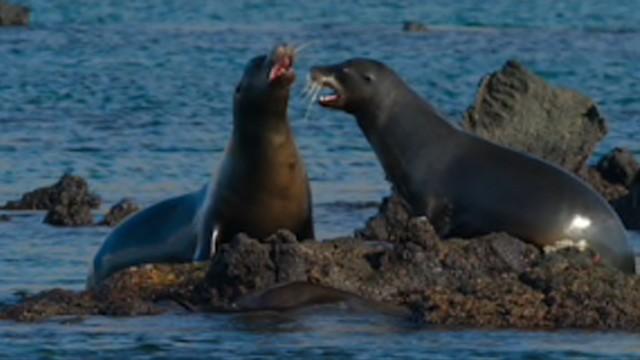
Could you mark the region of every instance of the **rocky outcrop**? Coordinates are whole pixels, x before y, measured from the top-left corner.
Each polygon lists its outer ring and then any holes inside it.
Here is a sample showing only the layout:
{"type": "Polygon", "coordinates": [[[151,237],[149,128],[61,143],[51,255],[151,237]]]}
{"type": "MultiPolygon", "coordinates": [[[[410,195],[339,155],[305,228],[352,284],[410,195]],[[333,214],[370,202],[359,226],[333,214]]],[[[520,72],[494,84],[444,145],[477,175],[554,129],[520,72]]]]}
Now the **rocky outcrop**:
{"type": "Polygon", "coordinates": [[[298,241],[290,232],[282,231],[264,240],[252,239],[240,233],[232,242],[223,245],[208,267],[200,265],[156,265],[130,269],[116,274],[97,290],[78,293],[58,290],[41,293],[1,312],[0,318],[33,321],[53,316],[89,314],[120,315],[153,314],[173,309],[185,309],[191,311],[242,311],[247,298],[287,283],[309,283],[355,295],[360,298],[409,309],[412,319],[431,324],[483,327],[623,329],[640,331],[640,279],[604,266],[592,252],[567,249],[548,254],[507,234],[492,234],[472,239],[440,239],[427,219],[409,217],[402,201],[386,199],[379,212],[356,237],[346,237],[323,241],[298,241]],[[389,238],[378,238],[382,233],[389,238]]]}
{"type": "Polygon", "coordinates": [[[86,180],[78,176],[65,174],[53,185],[42,187],[26,193],[18,200],[8,201],[5,205],[0,208],[6,210],[50,210],[62,203],[68,201],[67,199],[72,198],[82,199],[90,208],[97,208],[100,204],[100,198],[96,195],[89,192],[89,187],[86,180]]]}
{"type": "Polygon", "coordinates": [[[8,201],[1,209],[8,210],[48,210],[43,222],[57,226],[78,226],[101,225],[114,227],[130,215],[139,211],[141,207],[131,199],[124,198],[110,208],[100,222],[95,223],[92,211],[100,206],[101,201],[100,197],[90,191],[88,182],[83,177],[65,174],[53,185],[40,188],[24,194],[19,200],[8,201]]]}
{"type": "Polygon", "coordinates": [[[541,78],[531,73],[516,61],[509,60],[499,72],[491,74],[482,81],[474,105],[469,108],[465,115],[463,125],[465,129],[499,144],[535,155],[557,164],[573,172],[580,172],[584,168],[596,145],[607,133],[605,120],[600,114],[595,104],[588,98],[574,91],[554,87],[548,84],[541,78]]]}
{"type": "Polygon", "coordinates": [[[13,5],[0,0],[0,26],[25,26],[29,25],[30,17],[30,9],[26,7],[17,5],[13,5]]]}
{"type": "Polygon", "coordinates": [[[100,206],[100,198],[96,195],[90,192],[87,181],[81,177],[65,174],[53,185],[36,189],[23,195],[20,200],[10,201],[0,208],[7,210],[48,210],[43,222],[58,226],[81,226],[93,224],[93,217],[91,210],[100,206]]]}
{"type": "Polygon", "coordinates": [[[427,32],[430,30],[427,26],[420,22],[416,21],[405,21],[403,22],[403,26],[402,28],[404,32],[421,33],[427,32]]]}
{"type": "Polygon", "coordinates": [[[110,209],[99,224],[102,225],[114,227],[128,217],[128,216],[137,212],[140,210],[140,206],[131,199],[127,198],[124,198],[110,208],[110,209]]]}
{"type": "Polygon", "coordinates": [[[612,184],[620,185],[625,187],[629,187],[634,179],[640,168],[640,166],[630,151],[626,149],[618,148],[614,148],[611,152],[603,156],[597,163],[595,168],[601,175],[603,179],[612,184]]]}
{"type": "Polygon", "coordinates": [[[0,208],[7,210],[48,210],[44,222],[52,225],[61,226],[80,226],[93,224],[93,217],[91,210],[100,207],[100,198],[89,191],[89,186],[86,180],[78,176],[65,174],[53,185],[40,188],[24,194],[20,200],[10,201],[0,208]]]}

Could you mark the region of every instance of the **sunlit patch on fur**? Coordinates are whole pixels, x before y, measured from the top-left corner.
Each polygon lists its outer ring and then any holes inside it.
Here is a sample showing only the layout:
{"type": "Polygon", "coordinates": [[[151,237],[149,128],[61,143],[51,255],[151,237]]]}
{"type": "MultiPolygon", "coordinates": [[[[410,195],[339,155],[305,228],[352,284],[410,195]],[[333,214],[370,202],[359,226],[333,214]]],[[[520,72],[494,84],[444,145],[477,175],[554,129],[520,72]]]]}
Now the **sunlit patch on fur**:
{"type": "Polygon", "coordinates": [[[545,253],[550,253],[558,251],[562,249],[570,248],[574,248],[580,251],[585,251],[588,247],[588,242],[584,239],[575,240],[569,239],[563,239],[558,241],[552,245],[548,245],[543,248],[545,253]]]}

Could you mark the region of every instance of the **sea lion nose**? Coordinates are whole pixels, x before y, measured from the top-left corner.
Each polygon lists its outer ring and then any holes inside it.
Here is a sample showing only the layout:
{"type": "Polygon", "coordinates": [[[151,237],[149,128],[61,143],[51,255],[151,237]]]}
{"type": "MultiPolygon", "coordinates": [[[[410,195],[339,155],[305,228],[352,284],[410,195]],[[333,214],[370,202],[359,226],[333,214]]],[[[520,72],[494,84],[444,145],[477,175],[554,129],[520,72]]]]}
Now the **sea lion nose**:
{"type": "Polygon", "coordinates": [[[331,70],[327,67],[319,66],[313,66],[310,70],[310,74],[312,81],[318,81],[322,80],[322,78],[329,76],[331,70]]]}

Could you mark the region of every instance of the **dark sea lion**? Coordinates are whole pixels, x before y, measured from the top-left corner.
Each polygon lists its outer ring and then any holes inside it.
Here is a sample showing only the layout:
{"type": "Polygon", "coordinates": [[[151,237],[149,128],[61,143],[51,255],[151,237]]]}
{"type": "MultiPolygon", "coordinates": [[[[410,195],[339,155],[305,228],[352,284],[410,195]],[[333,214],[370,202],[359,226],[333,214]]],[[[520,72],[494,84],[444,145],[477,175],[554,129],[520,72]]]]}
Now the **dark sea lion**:
{"type": "Polygon", "coordinates": [[[286,311],[303,309],[306,307],[322,305],[340,304],[349,310],[361,312],[375,312],[380,314],[396,316],[409,316],[410,312],[406,307],[372,301],[351,293],[326,286],[304,282],[291,282],[261,291],[243,296],[233,304],[234,310],[242,312],[253,311],[286,311]]]}
{"type": "Polygon", "coordinates": [[[338,64],[314,67],[311,71],[312,82],[332,92],[318,97],[322,106],[347,112],[355,116],[358,124],[380,160],[388,178],[400,194],[408,201],[416,215],[427,215],[441,235],[469,237],[491,232],[505,231],[548,250],[565,246],[592,247],[603,261],[627,273],[635,273],[634,255],[621,221],[606,201],[579,178],[554,165],[537,158],[493,143],[458,129],[452,125],[430,105],[405,84],[395,72],[378,61],[366,59],[352,59],[338,64]]]}
{"type": "Polygon", "coordinates": [[[235,90],[233,132],[214,185],[210,183],[198,191],[160,202],[130,217],[107,236],[93,261],[93,268],[88,281],[88,286],[96,285],[115,272],[130,266],[153,263],[204,261],[212,257],[217,244],[228,242],[241,231],[255,238],[264,238],[280,229],[288,229],[301,239],[314,238],[310,187],[304,164],[296,146],[288,118],[288,103],[291,86],[296,78],[293,69],[295,50],[287,46],[278,46],[271,54],[255,57],[246,66],[243,77],[235,90]]]}

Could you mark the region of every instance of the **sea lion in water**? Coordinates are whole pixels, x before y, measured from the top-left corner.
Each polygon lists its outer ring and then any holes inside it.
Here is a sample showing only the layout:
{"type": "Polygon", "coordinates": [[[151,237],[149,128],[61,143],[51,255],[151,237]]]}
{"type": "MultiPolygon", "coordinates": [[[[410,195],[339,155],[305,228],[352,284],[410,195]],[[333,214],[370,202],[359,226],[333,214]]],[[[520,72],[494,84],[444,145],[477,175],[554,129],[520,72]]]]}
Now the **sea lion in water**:
{"type": "Polygon", "coordinates": [[[352,293],[326,286],[297,281],[278,285],[264,290],[244,295],[232,304],[232,310],[240,312],[257,311],[275,311],[279,312],[302,309],[306,307],[323,305],[340,304],[349,310],[361,312],[371,312],[402,317],[408,317],[411,313],[406,307],[369,300],[352,293]]]}
{"type": "Polygon", "coordinates": [[[95,286],[118,270],[139,264],[199,261],[207,260],[215,251],[216,244],[227,242],[240,231],[256,238],[264,238],[280,229],[288,229],[301,239],[314,237],[310,188],[304,164],[296,146],[288,118],[288,103],[291,86],[296,78],[293,68],[295,49],[287,46],[278,46],[271,54],[255,57],[246,66],[243,77],[235,90],[233,114],[234,120],[233,132],[214,185],[210,183],[198,191],[160,202],[130,217],[107,236],[93,261],[93,268],[88,280],[88,286],[95,286]]]}
{"type": "Polygon", "coordinates": [[[568,246],[591,246],[606,263],[628,273],[635,273],[634,255],[621,221],[606,201],[579,178],[556,166],[533,156],[504,147],[458,129],[452,125],[430,105],[405,84],[395,72],[382,63],[367,59],[352,59],[338,64],[313,67],[311,77],[316,88],[330,89],[331,93],[319,96],[320,106],[344,111],[353,114],[382,165],[388,178],[397,190],[410,205],[415,215],[427,215],[441,235],[470,237],[492,232],[505,231],[546,249],[568,246]]]}

